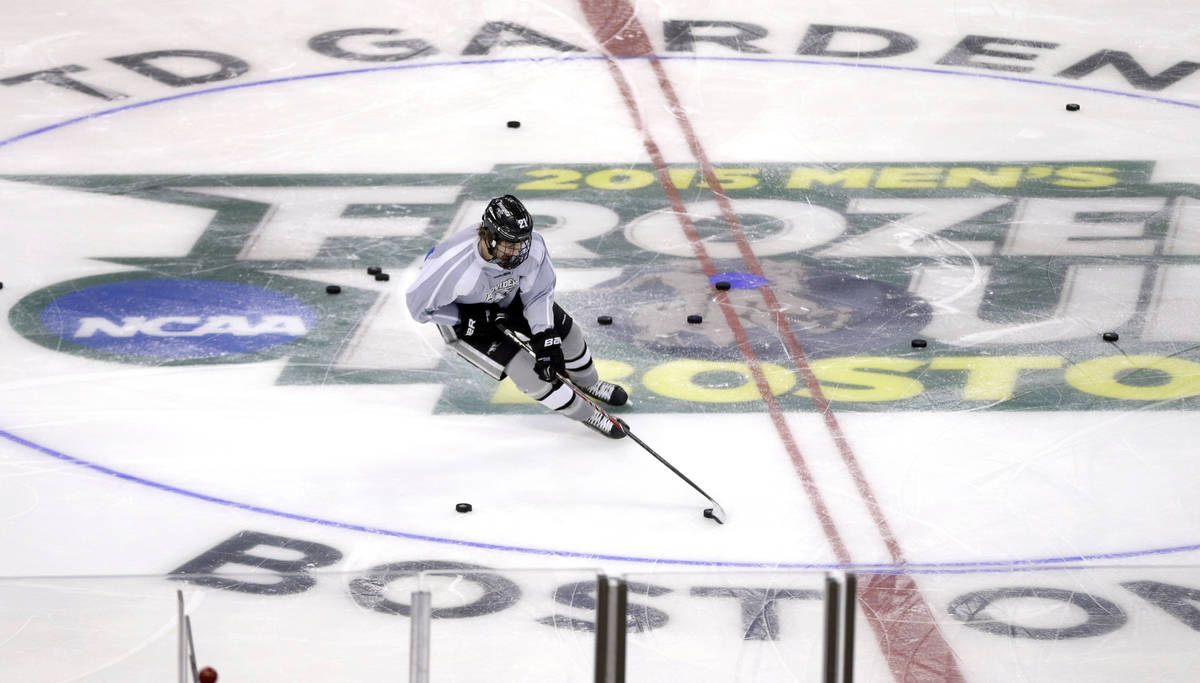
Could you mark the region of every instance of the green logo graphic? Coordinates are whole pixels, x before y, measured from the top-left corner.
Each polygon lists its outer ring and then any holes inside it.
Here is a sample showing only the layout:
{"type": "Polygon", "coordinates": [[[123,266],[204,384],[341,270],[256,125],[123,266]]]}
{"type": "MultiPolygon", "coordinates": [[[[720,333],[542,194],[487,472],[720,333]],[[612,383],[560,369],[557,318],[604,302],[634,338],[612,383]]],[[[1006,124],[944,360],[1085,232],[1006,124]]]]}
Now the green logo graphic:
{"type": "MultiPolygon", "coordinates": [[[[1007,163],[736,164],[714,169],[760,262],[765,283],[748,268],[698,167],[671,167],[669,174],[719,271],[734,282],[729,298],[782,408],[809,411],[815,406],[759,289],[769,284],[828,399],[840,410],[1097,409],[1195,409],[1200,391],[1200,303],[1200,187],[1150,182],[1154,164],[1135,161],[1007,163]],[[1119,342],[1102,342],[1103,332],[1119,332],[1119,342]]],[[[167,258],[97,254],[95,258],[141,270],[54,284],[24,298],[9,313],[10,324],[24,336],[49,348],[109,362],[193,364],[288,359],[279,384],[381,383],[441,385],[440,412],[538,411],[506,381],[498,385],[440,348],[409,319],[403,304],[404,279],[438,240],[476,220],[488,198],[508,192],[522,196],[547,240],[560,278],[559,302],[585,327],[602,373],[629,386],[639,412],[761,411],[761,399],[736,340],[652,167],[504,165],[489,174],[130,176],[11,176],[7,179],[210,211],[208,226],[187,252],[167,258]],[[211,283],[198,289],[218,299],[242,285],[264,292],[255,308],[222,301],[138,302],[152,287],[123,284],[150,279],[211,283]],[[365,275],[368,265],[382,266],[393,278],[384,284],[365,275]],[[98,306],[96,293],[123,293],[120,305],[98,306]],[[610,327],[594,324],[597,315],[613,316],[610,327]],[[326,284],[341,284],[342,294],[327,295],[326,284]],[[690,314],[703,314],[703,324],[686,323],[690,314]]]]}

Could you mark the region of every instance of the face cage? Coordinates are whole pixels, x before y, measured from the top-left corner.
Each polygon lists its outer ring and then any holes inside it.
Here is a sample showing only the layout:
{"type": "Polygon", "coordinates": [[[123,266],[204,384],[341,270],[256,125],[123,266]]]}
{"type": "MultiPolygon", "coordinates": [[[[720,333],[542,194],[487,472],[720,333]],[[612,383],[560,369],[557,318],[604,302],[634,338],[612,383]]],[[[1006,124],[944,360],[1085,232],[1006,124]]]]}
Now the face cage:
{"type": "Polygon", "coordinates": [[[531,238],[521,242],[519,251],[514,255],[506,259],[501,259],[497,253],[499,241],[493,240],[491,246],[493,257],[493,263],[505,269],[514,269],[526,260],[529,254],[531,245],[531,238]]]}

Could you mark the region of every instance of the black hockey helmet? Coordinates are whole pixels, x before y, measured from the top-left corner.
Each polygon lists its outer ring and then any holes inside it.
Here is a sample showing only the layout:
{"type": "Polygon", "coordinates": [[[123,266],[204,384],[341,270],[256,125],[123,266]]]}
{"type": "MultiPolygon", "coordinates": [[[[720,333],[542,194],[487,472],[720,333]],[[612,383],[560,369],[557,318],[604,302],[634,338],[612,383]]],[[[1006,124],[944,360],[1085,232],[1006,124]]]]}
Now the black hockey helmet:
{"type": "Polygon", "coordinates": [[[479,231],[493,257],[492,262],[506,269],[515,268],[527,259],[530,249],[533,229],[532,218],[528,211],[519,199],[511,195],[505,195],[491,200],[484,211],[479,231]],[[501,247],[501,241],[517,245],[516,249],[509,247],[501,247]]]}

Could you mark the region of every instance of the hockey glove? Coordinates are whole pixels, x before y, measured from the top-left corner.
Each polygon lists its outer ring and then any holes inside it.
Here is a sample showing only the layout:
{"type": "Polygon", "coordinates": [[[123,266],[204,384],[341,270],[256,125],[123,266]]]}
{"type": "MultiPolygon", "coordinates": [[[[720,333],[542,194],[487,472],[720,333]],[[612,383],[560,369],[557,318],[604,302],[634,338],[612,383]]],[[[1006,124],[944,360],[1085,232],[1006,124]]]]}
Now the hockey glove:
{"type": "Polygon", "coordinates": [[[552,328],[531,336],[531,345],[535,358],[534,369],[539,378],[548,383],[553,383],[557,381],[559,375],[566,375],[566,370],[561,339],[556,331],[552,328]]]}
{"type": "Polygon", "coordinates": [[[471,338],[487,333],[487,329],[505,320],[506,314],[503,310],[492,304],[463,304],[458,304],[460,321],[454,328],[456,335],[461,339],[471,338]]]}

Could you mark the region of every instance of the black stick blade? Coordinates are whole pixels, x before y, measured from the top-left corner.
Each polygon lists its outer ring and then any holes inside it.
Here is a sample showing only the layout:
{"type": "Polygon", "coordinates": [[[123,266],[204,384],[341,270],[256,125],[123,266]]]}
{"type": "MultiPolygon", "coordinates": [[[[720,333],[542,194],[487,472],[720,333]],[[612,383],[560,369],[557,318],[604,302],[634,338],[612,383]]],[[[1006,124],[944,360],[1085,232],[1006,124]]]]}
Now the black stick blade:
{"type": "Polygon", "coordinates": [[[713,519],[715,521],[719,524],[724,524],[726,519],[725,511],[718,505],[714,502],[715,508],[706,508],[703,513],[705,518],[713,519]]]}

